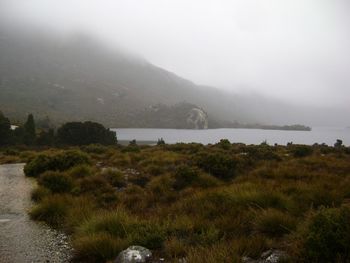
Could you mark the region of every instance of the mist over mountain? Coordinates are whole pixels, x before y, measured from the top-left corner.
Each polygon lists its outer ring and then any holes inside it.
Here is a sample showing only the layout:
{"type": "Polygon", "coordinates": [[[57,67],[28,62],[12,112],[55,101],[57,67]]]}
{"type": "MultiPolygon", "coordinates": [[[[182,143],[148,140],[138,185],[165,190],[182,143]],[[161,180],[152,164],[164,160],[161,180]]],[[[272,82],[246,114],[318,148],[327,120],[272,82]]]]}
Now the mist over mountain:
{"type": "MultiPolygon", "coordinates": [[[[153,125],[170,128],[168,119],[151,110],[157,105],[164,105],[182,112],[181,104],[185,108],[200,108],[209,118],[209,127],[223,127],[225,122],[273,124],[346,125],[346,120],[342,119],[345,110],[326,109],[304,106],[294,106],[275,99],[270,99],[258,94],[239,94],[221,90],[211,87],[198,85],[175,74],[152,64],[141,57],[121,49],[108,47],[92,36],[82,33],[63,35],[30,26],[14,25],[3,19],[0,29],[0,109],[12,119],[23,120],[27,113],[32,113],[40,119],[49,116],[56,123],[73,120],[92,120],[101,122],[110,127],[149,127],[153,125]],[[161,118],[164,122],[157,122],[161,118]],[[145,122],[146,117],[150,122],[145,122]]],[[[182,113],[185,121],[186,114],[182,113]]]]}

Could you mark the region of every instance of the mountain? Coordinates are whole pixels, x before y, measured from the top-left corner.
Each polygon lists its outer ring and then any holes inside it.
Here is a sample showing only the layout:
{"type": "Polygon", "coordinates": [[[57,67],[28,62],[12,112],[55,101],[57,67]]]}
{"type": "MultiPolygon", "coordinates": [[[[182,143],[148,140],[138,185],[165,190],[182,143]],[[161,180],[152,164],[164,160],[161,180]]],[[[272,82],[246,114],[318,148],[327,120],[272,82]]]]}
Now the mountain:
{"type": "Polygon", "coordinates": [[[197,85],[168,71],[158,67],[139,57],[122,50],[108,48],[93,38],[82,34],[77,34],[63,37],[53,33],[0,23],[0,108],[9,118],[22,121],[28,113],[32,113],[39,119],[45,119],[47,115],[55,123],[77,120],[85,120],[98,121],[109,127],[146,127],[189,128],[221,127],[227,123],[237,123],[292,124],[306,121],[305,116],[315,119],[315,114],[306,115],[306,110],[257,96],[247,96],[232,94],[210,87],[197,85]],[[207,119],[194,122],[189,121],[192,117],[197,120],[203,116],[207,119]]]}
{"type": "Polygon", "coordinates": [[[181,105],[192,105],[189,114],[192,109],[201,107],[193,105],[200,101],[190,101],[200,91],[196,85],[169,72],[153,65],[144,60],[121,51],[109,50],[91,38],[81,35],[76,35],[64,40],[57,37],[50,37],[40,34],[30,34],[26,32],[15,32],[1,28],[0,33],[0,106],[3,112],[12,118],[22,119],[29,112],[34,113],[39,119],[49,115],[55,122],[63,122],[69,120],[92,120],[99,121],[111,127],[136,127],[145,126],[141,115],[149,108],[160,103],[168,105],[177,104],[177,109],[181,105]],[[194,104],[178,104],[186,100],[194,104]]]}

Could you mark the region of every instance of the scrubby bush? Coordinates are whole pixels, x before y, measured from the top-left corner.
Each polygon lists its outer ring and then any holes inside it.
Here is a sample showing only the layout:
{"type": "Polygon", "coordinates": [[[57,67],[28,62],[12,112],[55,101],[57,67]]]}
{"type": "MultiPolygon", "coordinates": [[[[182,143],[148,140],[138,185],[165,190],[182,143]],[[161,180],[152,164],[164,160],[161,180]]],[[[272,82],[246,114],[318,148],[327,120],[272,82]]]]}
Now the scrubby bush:
{"type": "Polygon", "coordinates": [[[237,161],[229,156],[223,153],[219,152],[214,152],[216,153],[205,153],[201,154],[197,160],[197,162],[198,166],[205,170],[207,172],[218,178],[228,180],[226,179],[231,179],[236,175],[237,165],[237,161]]]}
{"type": "Polygon", "coordinates": [[[208,188],[217,186],[221,184],[220,180],[206,173],[202,172],[200,173],[199,173],[198,177],[194,183],[193,186],[196,186],[204,188],[208,188]]]}
{"type": "Polygon", "coordinates": [[[248,156],[254,160],[274,160],[279,161],[282,159],[281,158],[276,152],[276,148],[271,146],[263,143],[258,146],[251,146],[245,147],[245,151],[250,155],[248,156]]]}
{"type": "Polygon", "coordinates": [[[17,156],[21,153],[17,150],[15,149],[6,148],[4,151],[4,155],[11,156],[17,156]]]}
{"type": "Polygon", "coordinates": [[[105,153],[108,149],[108,147],[103,145],[97,144],[89,144],[91,145],[86,145],[82,147],[82,150],[88,153],[101,154],[105,153]]]}
{"type": "Polygon", "coordinates": [[[345,262],[350,262],[350,208],[345,206],[341,208],[336,208],[322,209],[311,217],[301,236],[301,256],[304,262],[334,263],[345,262]]]}
{"type": "Polygon", "coordinates": [[[31,195],[31,199],[36,202],[42,201],[43,199],[51,194],[51,191],[48,189],[42,186],[40,186],[38,187],[32,191],[31,195]]]}
{"type": "Polygon", "coordinates": [[[220,142],[217,143],[217,147],[218,146],[223,149],[225,150],[229,150],[231,148],[231,144],[229,140],[227,139],[221,139],[220,142]]]}
{"type": "Polygon", "coordinates": [[[175,176],[175,181],[173,185],[176,190],[180,190],[186,187],[191,186],[197,179],[198,181],[199,173],[198,169],[191,167],[190,167],[186,165],[181,165],[183,166],[178,167],[175,173],[174,178],[175,176]]]}
{"type": "Polygon", "coordinates": [[[92,196],[99,206],[106,208],[110,206],[115,205],[118,199],[116,190],[112,186],[103,176],[99,175],[94,175],[81,179],[78,184],[76,191],[75,191],[77,195],[83,195],[81,194],[92,196]]]}
{"type": "Polygon", "coordinates": [[[88,164],[90,163],[89,156],[80,151],[74,151],[70,150],[72,151],[67,151],[62,153],[55,156],[54,157],[54,162],[56,162],[57,166],[57,170],[62,171],[64,171],[78,165],[88,164]]]}
{"type": "Polygon", "coordinates": [[[148,165],[144,168],[145,172],[146,172],[152,175],[157,176],[163,174],[165,171],[164,166],[162,166],[155,164],[150,164],[148,165]]]}
{"type": "Polygon", "coordinates": [[[53,162],[53,158],[47,155],[43,155],[41,154],[31,161],[25,165],[24,170],[25,175],[31,177],[36,177],[42,173],[49,170],[55,170],[55,168],[53,162]]]}
{"type": "Polygon", "coordinates": [[[75,179],[80,178],[82,178],[90,176],[93,174],[93,170],[91,166],[87,165],[77,165],[79,166],[75,166],[69,170],[68,171],[69,176],[70,176],[75,179]]]}
{"type": "Polygon", "coordinates": [[[109,168],[111,169],[107,169],[102,172],[102,175],[109,183],[110,184],[115,187],[125,187],[126,185],[125,175],[120,171],[118,170],[113,169],[109,168]]]}
{"type": "Polygon", "coordinates": [[[67,151],[53,155],[45,155],[41,154],[29,162],[25,165],[24,170],[26,176],[32,177],[36,177],[46,171],[64,171],[69,169],[75,166],[85,164],[89,164],[90,162],[89,157],[85,154],[79,151],[67,151]]]}
{"type": "Polygon", "coordinates": [[[73,187],[73,180],[67,175],[63,173],[59,172],[51,171],[47,171],[40,176],[39,181],[40,184],[51,191],[53,193],[66,193],[71,191],[73,187]]]}
{"type": "Polygon", "coordinates": [[[311,146],[302,145],[298,145],[294,147],[293,146],[292,152],[294,157],[299,157],[299,158],[308,156],[312,154],[313,152],[313,150],[311,146]]]}

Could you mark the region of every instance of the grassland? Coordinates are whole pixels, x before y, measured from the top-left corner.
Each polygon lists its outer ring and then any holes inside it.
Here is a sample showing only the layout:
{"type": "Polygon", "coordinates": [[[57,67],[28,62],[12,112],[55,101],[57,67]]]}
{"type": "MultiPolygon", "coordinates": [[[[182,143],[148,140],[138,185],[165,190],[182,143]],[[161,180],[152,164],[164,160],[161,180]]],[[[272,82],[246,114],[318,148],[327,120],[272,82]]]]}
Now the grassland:
{"type": "Polygon", "coordinates": [[[198,144],[184,144],[149,146],[136,145],[109,147],[93,145],[78,148],[42,149],[3,149],[0,153],[0,162],[27,162],[25,173],[38,179],[38,187],[31,195],[36,204],[30,212],[32,219],[44,221],[54,227],[62,229],[71,235],[75,252],[75,260],[79,262],[104,262],[114,259],[119,252],[131,245],[142,245],[152,250],[157,257],[163,257],[169,262],[175,262],[184,257],[189,262],[241,262],[242,255],[257,258],[267,249],[274,248],[285,251],[291,256],[291,262],[350,262],[350,149],[342,146],[330,147],[323,145],[306,146],[296,145],[280,146],[231,144],[226,139],[217,144],[205,146],[198,144]]]}

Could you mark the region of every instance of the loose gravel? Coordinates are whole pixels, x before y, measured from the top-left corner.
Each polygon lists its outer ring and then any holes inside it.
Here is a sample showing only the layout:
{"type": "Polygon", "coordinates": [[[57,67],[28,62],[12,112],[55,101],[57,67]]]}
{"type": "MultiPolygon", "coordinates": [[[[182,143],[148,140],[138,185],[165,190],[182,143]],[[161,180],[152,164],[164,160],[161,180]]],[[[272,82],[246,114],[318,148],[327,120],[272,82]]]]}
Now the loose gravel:
{"type": "Polygon", "coordinates": [[[70,262],[72,251],[68,237],[64,234],[53,229],[42,223],[35,222],[30,219],[28,215],[28,211],[33,204],[30,199],[30,192],[35,186],[35,181],[24,176],[23,170],[24,164],[10,164],[6,165],[0,165],[0,263],[39,263],[44,262],[57,263],[70,262]]]}

